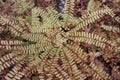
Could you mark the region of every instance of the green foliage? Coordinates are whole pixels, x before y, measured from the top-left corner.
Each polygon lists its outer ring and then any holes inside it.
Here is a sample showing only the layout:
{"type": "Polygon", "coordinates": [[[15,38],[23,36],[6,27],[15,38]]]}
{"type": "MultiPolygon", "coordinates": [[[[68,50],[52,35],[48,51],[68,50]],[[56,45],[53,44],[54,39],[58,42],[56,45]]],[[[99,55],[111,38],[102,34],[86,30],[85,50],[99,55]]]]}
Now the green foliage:
{"type": "Polygon", "coordinates": [[[33,75],[32,80],[40,80],[38,76],[34,76],[33,75]]]}
{"type": "Polygon", "coordinates": [[[31,16],[26,16],[26,20],[31,24],[32,20],[31,16]]]}

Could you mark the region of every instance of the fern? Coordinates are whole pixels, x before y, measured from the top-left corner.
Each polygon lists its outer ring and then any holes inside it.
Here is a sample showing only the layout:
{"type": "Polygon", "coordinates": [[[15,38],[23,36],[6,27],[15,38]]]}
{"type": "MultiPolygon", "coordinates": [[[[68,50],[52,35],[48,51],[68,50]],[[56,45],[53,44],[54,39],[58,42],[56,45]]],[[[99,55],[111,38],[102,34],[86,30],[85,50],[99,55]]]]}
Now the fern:
{"type": "MultiPolygon", "coordinates": [[[[8,29],[10,38],[5,37],[4,40],[1,35],[0,38],[0,49],[0,53],[2,53],[2,51],[6,51],[6,55],[4,52],[3,54],[5,55],[0,54],[0,72],[4,71],[6,69],[10,68],[8,72],[4,75],[5,80],[20,80],[25,77],[29,77],[28,78],[32,76],[32,74],[38,74],[37,79],[44,80],[85,80],[89,77],[92,77],[93,79],[100,80],[112,80],[112,76],[102,69],[96,64],[94,60],[89,59],[90,55],[89,55],[92,51],[88,52],[84,50],[88,47],[90,46],[90,48],[95,47],[97,47],[93,52],[97,52],[95,50],[100,49],[101,49],[100,55],[102,55],[106,62],[111,58],[119,53],[120,51],[119,40],[120,42],[119,36],[119,34],[115,41],[109,39],[108,36],[102,36],[101,33],[97,34],[93,31],[84,32],[84,28],[89,25],[94,24],[101,19],[107,15],[113,16],[111,17],[114,18],[113,14],[114,14],[113,10],[106,6],[98,10],[88,12],[81,17],[79,18],[75,17],[74,13],[75,11],[75,0],[67,0],[66,3],[66,8],[64,13],[61,13],[57,12],[55,7],[51,6],[47,7],[48,8],[38,7],[33,7],[32,3],[30,2],[24,3],[27,1],[21,0],[12,0],[16,3],[12,6],[19,10],[15,10],[17,14],[18,15],[11,15],[1,14],[0,17],[0,27],[4,28],[4,27],[8,29]],[[17,8],[17,5],[22,5],[22,7],[21,8],[17,8]],[[27,15],[23,13],[28,12],[28,8],[30,11],[27,15]],[[83,44],[87,44],[87,46],[85,48],[86,45],[83,44]]],[[[111,31],[118,34],[120,33],[120,31],[118,27],[109,26],[101,24],[103,25],[101,26],[104,30],[111,31]]],[[[4,29],[0,31],[0,35],[4,33],[5,31],[4,29]]],[[[95,27],[93,26],[89,26],[93,28],[95,27]]],[[[91,3],[90,1],[89,5],[89,7],[91,3]]],[[[96,58],[95,55],[94,58],[96,58]]]]}

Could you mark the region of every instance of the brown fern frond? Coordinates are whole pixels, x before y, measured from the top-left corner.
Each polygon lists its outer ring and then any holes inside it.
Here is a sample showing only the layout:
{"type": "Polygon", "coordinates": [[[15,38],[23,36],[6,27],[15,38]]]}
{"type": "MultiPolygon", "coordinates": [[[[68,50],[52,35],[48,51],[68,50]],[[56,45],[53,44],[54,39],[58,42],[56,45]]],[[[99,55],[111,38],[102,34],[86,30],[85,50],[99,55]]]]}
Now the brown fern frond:
{"type": "Polygon", "coordinates": [[[9,67],[11,67],[11,65],[13,65],[17,63],[18,61],[22,60],[25,56],[26,55],[22,55],[17,53],[15,55],[14,51],[13,53],[10,53],[4,56],[0,59],[0,72],[5,69],[9,67]]]}
{"type": "MultiPolygon", "coordinates": [[[[112,49],[114,49],[116,45],[116,44],[106,39],[101,37],[98,35],[91,33],[93,34],[89,33],[81,32],[76,32],[78,33],[73,33],[69,35],[69,39],[71,39],[75,41],[76,43],[76,41],[79,42],[85,42],[89,44],[92,44],[99,47],[104,48],[109,45],[111,46],[110,49],[114,48],[112,49]],[[79,39],[79,37],[80,37],[80,38],[79,39]],[[93,39],[92,40],[92,38],[93,38],[93,39]],[[98,40],[98,41],[97,42],[97,40],[98,40]]],[[[109,48],[109,47],[108,46],[108,48],[109,48]]]]}
{"type": "MultiPolygon", "coordinates": [[[[26,27],[23,28],[21,24],[20,25],[20,21],[18,21],[18,19],[14,17],[10,16],[2,15],[0,15],[0,24],[4,26],[5,24],[11,32],[13,34],[17,36],[19,36],[24,33],[26,32],[25,29],[30,31],[30,28],[26,27]],[[18,24],[19,24],[19,25],[18,26],[18,24]]],[[[23,24],[23,23],[22,22],[22,24],[23,24]]]]}

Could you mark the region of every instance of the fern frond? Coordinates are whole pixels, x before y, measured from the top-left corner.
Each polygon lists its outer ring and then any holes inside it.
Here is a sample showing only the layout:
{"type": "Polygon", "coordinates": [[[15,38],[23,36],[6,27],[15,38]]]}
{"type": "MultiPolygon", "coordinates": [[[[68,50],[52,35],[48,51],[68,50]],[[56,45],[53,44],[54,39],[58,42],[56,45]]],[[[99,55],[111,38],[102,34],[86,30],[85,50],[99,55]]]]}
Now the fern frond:
{"type": "Polygon", "coordinates": [[[105,9],[98,10],[90,13],[89,16],[88,15],[83,15],[83,17],[79,19],[81,21],[78,21],[77,26],[76,24],[75,28],[74,28],[70,31],[73,32],[85,27],[86,26],[89,24],[93,23],[94,22],[104,16],[104,14],[109,14],[111,10],[112,9],[103,8],[105,9]],[[87,16],[88,16],[88,18],[87,20],[86,17],[87,16]]]}
{"type": "MultiPolygon", "coordinates": [[[[73,53],[72,51],[65,48],[63,49],[64,52],[66,57],[68,57],[66,59],[67,60],[66,67],[67,68],[67,66],[70,66],[70,69],[72,73],[71,74],[73,78],[73,79],[78,80],[78,79],[85,79],[86,78],[86,75],[84,74],[80,70],[78,70],[77,66],[76,66],[76,60],[78,64],[78,61],[81,61],[78,58],[79,55],[77,56],[77,53],[73,53]],[[68,63],[68,65],[67,64],[68,63]],[[75,55],[74,54],[75,54],[75,55]]],[[[82,58],[84,55],[82,55],[82,58]]],[[[64,63],[64,62],[63,62],[64,63]]],[[[63,64],[64,65],[64,64],[63,64]]],[[[68,73],[69,73],[69,72],[68,73]]]]}
{"type": "Polygon", "coordinates": [[[75,0],[66,0],[65,10],[65,14],[66,13],[70,15],[73,15],[74,13],[75,4],[75,0]]]}
{"type": "Polygon", "coordinates": [[[31,3],[33,2],[30,1],[26,2],[26,0],[14,0],[15,4],[14,7],[16,7],[16,9],[14,9],[15,12],[20,15],[21,14],[22,14],[28,10],[29,10],[35,5],[31,3]]]}
{"type": "Polygon", "coordinates": [[[58,22],[60,14],[56,11],[53,9],[47,8],[46,11],[40,8],[35,8],[33,9],[32,10],[32,21],[33,31],[36,32],[46,32],[52,28],[57,26],[61,24],[58,22]]]}
{"type": "MultiPolygon", "coordinates": [[[[76,58],[77,56],[74,55],[74,56],[73,55],[74,53],[68,51],[68,52],[64,52],[66,50],[64,49],[63,53],[61,53],[61,57],[60,58],[62,60],[62,65],[61,66],[66,70],[69,75],[72,79],[79,80],[79,79],[85,79],[87,75],[85,74],[81,70],[79,70],[76,64],[77,64],[77,62],[81,62],[78,58],[76,58]],[[69,56],[72,58],[72,60],[69,60],[69,56]],[[71,62],[71,61],[73,61],[71,62]],[[69,53],[69,54],[68,54],[69,53]],[[70,55],[71,54],[71,55],[70,55]],[[77,61],[77,62],[76,61],[77,61]]],[[[75,53],[76,54],[76,53],[75,53]]]]}
{"type": "Polygon", "coordinates": [[[105,79],[106,80],[106,79],[109,79],[112,80],[111,77],[109,77],[109,75],[105,72],[97,68],[97,66],[93,63],[91,62],[89,66],[93,69],[98,72],[94,74],[93,77],[95,77],[100,80],[100,79],[105,79]],[[103,77],[103,78],[100,78],[100,77],[103,77]],[[98,74],[100,75],[98,76],[98,74]],[[99,77],[99,76],[101,76],[99,77]]]}
{"type": "Polygon", "coordinates": [[[52,61],[49,61],[48,66],[52,66],[50,67],[52,68],[54,73],[52,73],[56,75],[56,77],[58,77],[59,79],[63,79],[70,80],[68,79],[72,80],[71,79],[68,74],[68,73],[64,71],[66,70],[64,70],[59,66],[55,63],[52,63],[52,61]]]}
{"type": "Polygon", "coordinates": [[[21,37],[27,40],[35,42],[39,42],[43,40],[43,41],[46,40],[47,40],[47,36],[44,36],[44,34],[38,33],[33,33],[35,34],[29,33],[31,34],[23,34],[21,37]]]}
{"type": "Polygon", "coordinates": [[[102,25],[102,28],[106,30],[119,33],[120,32],[120,28],[113,26],[102,25]]]}
{"type": "Polygon", "coordinates": [[[32,26],[37,26],[36,27],[40,26],[40,23],[41,25],[44,20],[44,18],[46,15],[46,11],[42,9],[36,7],[32,9],[32,26]],[[37,24],[38,25],[36,25],[36,24],[37,24]]]}
{"type": "Polygon", "coordinates": [[[53,55],[54,53],[50,51],[48,52],[51,52],[45,57],[47,58],[48,57],[51,59],[49,61],[45,59],[41,59],[43,60],[42,64],[43,62],[42,66],[41,64],[38,70],[38,71],[40,74],[39,78],[44,80],[44,78],[45,80],[47,75],[48,78],[47,79],[54,77],[53,78],[55,77],[53,75],[52,77],[50,76],[51,74],[54,75],[59,79],[67,79],[65,80],[70,79],[71,80],[69,77],[69,75],[56,63],[56,59],[57,60],[59,59],[53,55]],[[44,74],[45,73],[45,75],[41,75],[44,74]],[[52,55],[52,53],[53,53],[53,54],[52,55]],[[50,74],[49,75],[49,73],[50,73],[50,74]]]}
{"type": "Polygon", "coordinates": [[[116,19],[115,20],[120,23],[120,17],[118,16],[114,18],[116,19]]]}
{"type": "Polygon", "coordinates": [[[18,47],[24,46],[28,44],[22,41],[16,40],[0,40],[0,48],[4,49],[9,50],[15,49],[16,51],[16,47],[18,50],[18,47]]]}
{"type": "Polygon", "coordinates": [[[0,24],[3,25],[7,25],[8,29],[12,32],[11,33],[17,36],[19,36],[25,32],[24,30],[25,29],[21,27],[18,20],[17,19],[17,18],[10,16],[3,15],[5,16],[0,15],[0,24]],[[19,25],[18,26],[18,24],[19,24],[19,25]]]}
{"type": "Polygon", "coordinates": [[[77,33],[73,33],[69,34],[69,39],[71,39],[78,42],[84,42],[90,44],[92,44],[99,47],[104,48],[108,45],[112,46],[109,48],[113,48],[117,45],[116,44],[104,38],[103,38],[100,36],[92,33],[91,35],[91,33],[81,32],[75,32],[77,33]]]}
{"type": "MultiPolygon", "coordinates": [[[[115,16],[115,14],[113,10],[112,9],[109,13],[109,15],[113,18],[119,23],[120,23],[120,17],[119,16],[115,16]]],[[[107,6],[105,6],[106,9],[111,9],[107,6]]]]}
{"type": "Polygon", "coordinates": [[[10,66],[15,64],[19,61],[23,59],[25,56],[26,55],[17,54],[19,53],[14,54],[14,52],[12,53],[10,53],[4,56],[0,59],[0,72],[6,68],[10,67],[10,66]]]}
{"type": "Polygon", "coordinates": [[[18,40],[0,40],[0,44],[3,45],[7,45],[5,46],[10,45],[18,45],[23,44],[23,42],[18,40]]]}
{"type": "Polygon", "coordinates": [[[0,15],[0,23],[3,25],[7,24],[13,26],[18,23],[18,19],[17,21],[14,17],[12,17],[5,15],[0,15]]]}
{"type": "Polygon", "coordinates": [[[21,66],[25,63],[23,61],[21,62],[15,66],[14,67],[8,74],[7,72],[7,75],[5,77],[6,80],[20,80],[20,79],[24,74],[19,71],[21,71],[23,66],[21,66]]]}
{"type": "Polygon", "coordinates": [[[70,52],[66,52],[66,54],[67,54],[72,57],[74,60],[77,61],[77,63],[80,63],[80,66],[82,66],[86,71],[90,71],[91,72],[90,68],[92,67],[93,71],[95,70],[95,72],[93,73],[93,77],[96,77],[97,79],[108,79],[109,78],[109,75],[103,71],[100,71],[99,69],[97,69],[97,66],[96,67],[94,63],[91,63],[90,65],[85,64],[85,61],[87,61],[85,59],[87,59],[88,55],[85,54],[85,53],[82,52],[79,52],[80,50],[79,50],[79,46],[77,46],[75,43],[74,45],[65,46],[69,49],[64,51],[68,51],[69,50],[70,52]],[[74,54],[80,54],[80,55],[76,55],[76,57],[79,57],[76,59],[76,58],[74,58],[74,56],[73,56],[74,54]],[[94,65],[93,67],[92,65],[94,65]],[[75,49],[75,51],[74,50],[75,49]],[[77,51],[75,52],[75,51],[77,51]],[[73,54],[71,55],[71,54],[73,54]],[[96,72],[96,71],[98,71],[96,72]],[[82,57],[81,57],[82,56],[82,57]],[[98,74],[97,74],[98,73],[98,74]]]}

